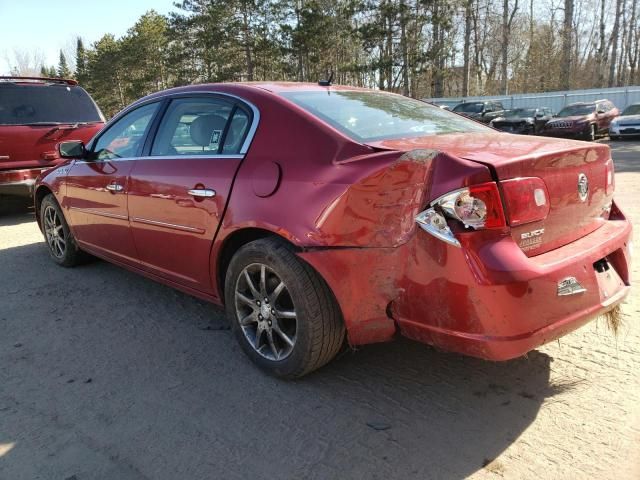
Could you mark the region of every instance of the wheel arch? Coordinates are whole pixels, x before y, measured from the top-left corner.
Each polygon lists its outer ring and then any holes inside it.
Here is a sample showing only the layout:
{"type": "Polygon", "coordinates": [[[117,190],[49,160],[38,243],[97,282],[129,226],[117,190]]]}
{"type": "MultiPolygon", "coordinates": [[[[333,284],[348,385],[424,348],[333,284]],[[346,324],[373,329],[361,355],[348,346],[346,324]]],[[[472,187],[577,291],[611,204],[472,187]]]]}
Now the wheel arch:
{"type": "Polygon", "coordinates": [[[272,237],[277,238],[288,244],[294,251],[299,252],[303,250],[300,247],[294,244],[291,239],[266,228],[254,227],[244,227],[236,230],[227,235],[224,239],[214,255],[213,262],[217,294],[224,305],[224,288],[227,270],[231,260],[237,251],[245,245],[253,241],[265,238],[272,237]]]}
{"type": "Polygon", "coordinates": [[[52,190],[49,186],[42,184],[44,185],[39,185],[34,193],[34,204],[36,219],[38,225],[41,231],[42,229],[40,214],[40,207],[43,200],[48,194],[54,194],[52,190]]]}

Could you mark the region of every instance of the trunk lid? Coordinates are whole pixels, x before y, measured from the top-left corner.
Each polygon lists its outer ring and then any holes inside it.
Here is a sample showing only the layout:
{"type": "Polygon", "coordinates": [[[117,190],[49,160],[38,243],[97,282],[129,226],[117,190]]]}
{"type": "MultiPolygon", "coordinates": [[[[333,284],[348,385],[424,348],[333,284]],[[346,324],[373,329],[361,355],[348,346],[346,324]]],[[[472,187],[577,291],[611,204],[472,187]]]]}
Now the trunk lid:
{"type": "Polygon", "coordinates": [[[511,228],[512,237],[527,255],[532,256],[566,245],[598,229],[607,220],[613,194],[613,165],[607,145],[567,140],[491,133],[485,134],[466,133],[461,134],[430,136],[416,138],[388,140],[371,143],[374,147],[407,150],[428,148],[446,152],[461,158],[489,166],[498,182],[521,177],[539,177],[546,183],[551,211],[545,220],[529,223],[511,228]],[[589,187],[581,199],[579,180],[585,176],[589,187]]]}

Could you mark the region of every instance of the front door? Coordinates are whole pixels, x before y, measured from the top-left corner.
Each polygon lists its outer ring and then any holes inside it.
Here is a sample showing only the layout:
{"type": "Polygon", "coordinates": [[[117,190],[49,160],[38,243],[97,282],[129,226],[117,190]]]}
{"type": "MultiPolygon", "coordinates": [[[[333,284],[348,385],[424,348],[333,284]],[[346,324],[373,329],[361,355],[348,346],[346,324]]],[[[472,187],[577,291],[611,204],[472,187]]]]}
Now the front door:
{"type": "Polygon", "coordinates": [[[204,292],[213,291],[209,268],[211,247],[229,196],[233,179],[242,159],[242,145],[251,121],[251,111],[233,101],[215,96],[173,99],[166,110],[148,155],[137,161],[131,173],[128,197],[130,221],[136,247],[143,265],[152,272],[167,279],[204,292]]]}
{"type": "Polygon", "coordinates": [[[115,260],[134,265],[137,261],[137,255],[130,229],[127,202],[127,193],[129,186],[129,176],[136,158],[140,155],[146,132],[158,107],[158,102],[140,107],[128,113],[102,133],[93,146],[86,159],[73,162],[67,177],[67,190],[63,206],[72,226],[74,235],[80,246],[115,260]]]}

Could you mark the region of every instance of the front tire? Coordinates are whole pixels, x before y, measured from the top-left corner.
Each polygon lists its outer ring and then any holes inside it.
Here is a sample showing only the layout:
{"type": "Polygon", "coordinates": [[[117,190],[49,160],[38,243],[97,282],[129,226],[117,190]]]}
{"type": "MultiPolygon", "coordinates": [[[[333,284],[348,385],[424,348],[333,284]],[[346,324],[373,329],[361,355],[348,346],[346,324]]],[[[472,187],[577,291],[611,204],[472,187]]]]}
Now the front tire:
{"type": "Polygon", "coordinates": [[[283,241],[275,238],[267,238],[252,242],[242,247],[233,257],[228,268],[225,283],[225,308],[236,338],[247,355],[255,364],[270,374],[283,378],[299,378],[328,363],[341,348],[345,337],[345,331],[338,305],[326,282],[307,264],[296,256],[290,246],[283,241]]]}
{"type": "Polygon", "coordinates": [[[48,248],[50,256],[57,264],[66,267],[72,267],[78,265],[83,260],[83,253],[78,247],[66,221],[59,205],[52,193],[45,196],[40,205],[40,219],[43,232],[48,248]]]}

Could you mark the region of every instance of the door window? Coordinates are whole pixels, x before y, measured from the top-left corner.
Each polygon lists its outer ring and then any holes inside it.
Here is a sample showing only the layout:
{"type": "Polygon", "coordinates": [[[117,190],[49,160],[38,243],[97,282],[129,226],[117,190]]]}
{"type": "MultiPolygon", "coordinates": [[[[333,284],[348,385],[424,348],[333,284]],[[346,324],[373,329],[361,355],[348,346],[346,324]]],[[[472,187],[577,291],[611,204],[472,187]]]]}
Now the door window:
{"type": "Polygon", "coordinates": [[[93,150],[92,159],[97,160],[110,160],[120,158],[129,158],[139,156],[146,133],[153,117],[158,108],[159,103],[157,102],[140,107],[124,116],[106,130],[98,139],[93,150]]]}
{"type": "Polygon", "coordinates": [[[173,99],[163,118],[151,150],[151,156],[186,156],[203,155],[234,154],[239,152],[250,123],[250,116],[231,102],[217,98],[182,98],[184,99],[173,99]]]}

